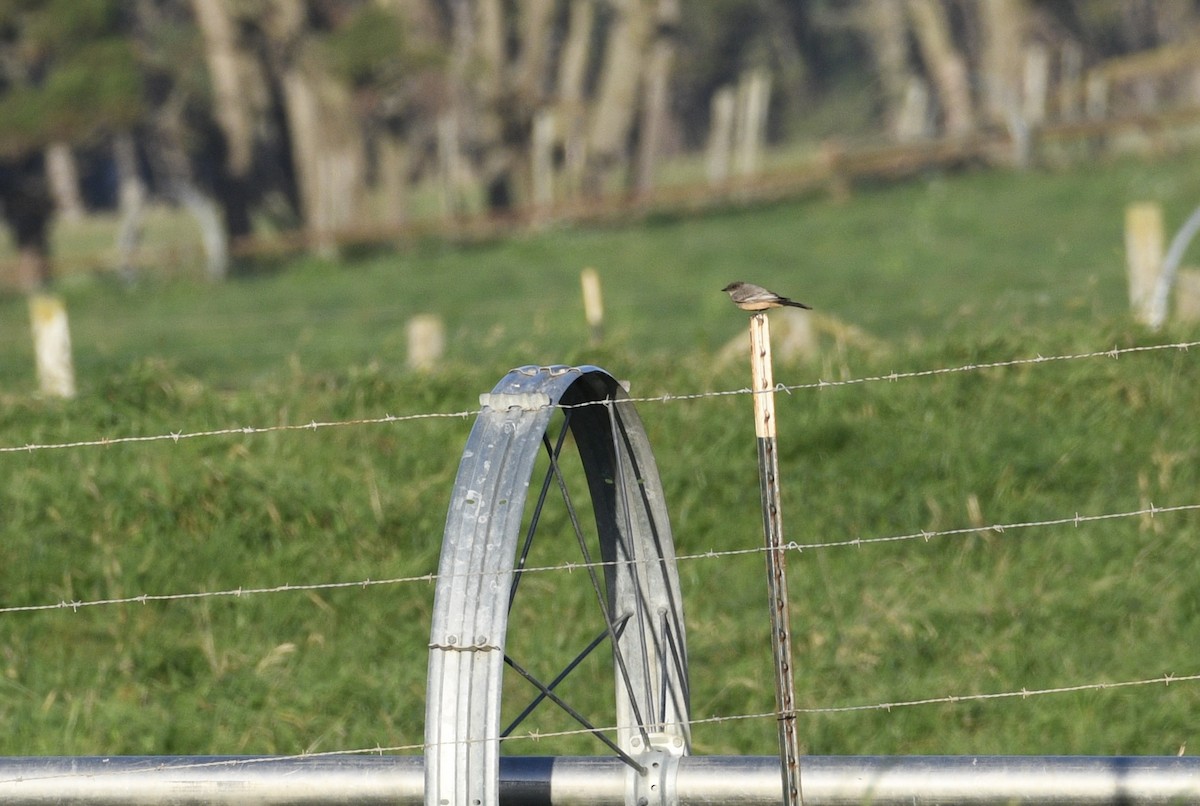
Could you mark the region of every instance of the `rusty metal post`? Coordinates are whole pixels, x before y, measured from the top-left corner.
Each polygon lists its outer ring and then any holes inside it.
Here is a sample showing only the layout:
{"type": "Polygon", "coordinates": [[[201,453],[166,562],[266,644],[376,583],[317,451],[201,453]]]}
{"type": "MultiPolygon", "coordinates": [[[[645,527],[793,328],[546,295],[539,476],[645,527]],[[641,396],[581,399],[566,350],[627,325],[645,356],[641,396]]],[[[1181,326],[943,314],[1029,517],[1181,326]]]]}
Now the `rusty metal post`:
{"type": "Polygon", "coordinates": [[[799,761],[799,745],[796,726],[794,681],[793,677],[788,596],[778,474],[777,442],[774,403],[774,387],[768,316],[764,311],[752,315],[750,321],[752,382],[763,516],[774,663],[779,740],[784,806],[802,806],[799,761]]]}

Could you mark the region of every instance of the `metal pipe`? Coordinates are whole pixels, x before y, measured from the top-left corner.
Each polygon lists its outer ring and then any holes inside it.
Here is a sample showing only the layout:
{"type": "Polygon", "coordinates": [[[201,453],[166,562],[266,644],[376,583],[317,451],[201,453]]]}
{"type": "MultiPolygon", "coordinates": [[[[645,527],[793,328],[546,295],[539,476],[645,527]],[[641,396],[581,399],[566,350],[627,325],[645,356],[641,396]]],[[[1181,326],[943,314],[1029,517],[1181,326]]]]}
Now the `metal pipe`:
{"type": "Polygon", "coordinates": [[[1149,310],[1148,323],[1153,331],[1159,331],[1164,323],[1167,315],[1167,305],[1168,297],[1187,247],[1200,229],[1200,206],[1189,217],[1174,237],[1162,262],[1152,295],[1149,310]]]}
{"type": "MultiPolygon", "coordinates": [[[[7,806],[147,806],[169,803],[173,806],[308,806],[351,803],[366,806],[416,806],[423,802],[424,778],[422,757],[330,756],[316,758],[220,757],[0,757],[0,801],[7,806]]],[[[808,756],[803,759],[802,785],[807,806],[949,806],[999,806],[1017,803],[1047,806],[1160,806],[1200,803],[1200,757],[954,756],[808,756]]],[[[500,801],[509,806],[621,806],[626,803],[629,767],[616,758],[564,757],[502,757],[500,769],[500,801]]],[[[693,756],[667,760],[674,768],[663,778],[674,786],[664,801],[686,806],[776,806],[782,799],[778,757],[693,756]]]]}
{"type": "Polygon", "coordinates": [[[0,802],[30,806],[73,804],[77,806],[147,806],[168,803],[177,806],[197,806],[204,804],[286,804],[301,806],[324,804],[420,804],[423,791],[423,760],[419,757],[361,757],[355,756],[283,759],[260,757],[18,757],[0,758],[0,802]]]}

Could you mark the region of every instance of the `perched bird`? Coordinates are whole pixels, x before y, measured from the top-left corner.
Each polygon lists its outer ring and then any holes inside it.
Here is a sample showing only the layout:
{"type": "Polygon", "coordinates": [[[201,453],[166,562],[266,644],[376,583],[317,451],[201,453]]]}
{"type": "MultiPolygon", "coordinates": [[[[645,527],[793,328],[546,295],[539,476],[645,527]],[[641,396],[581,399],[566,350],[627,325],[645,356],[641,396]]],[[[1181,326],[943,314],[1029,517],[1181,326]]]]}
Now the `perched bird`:
{"type": "Polygon", "coordinates": [[[810,305],[781,296],[758,285],[739,281],[731,283],[721,290],[729,294],[732,301],[741,309],[754,312],[786,306],[812,310],[810,305]]]}

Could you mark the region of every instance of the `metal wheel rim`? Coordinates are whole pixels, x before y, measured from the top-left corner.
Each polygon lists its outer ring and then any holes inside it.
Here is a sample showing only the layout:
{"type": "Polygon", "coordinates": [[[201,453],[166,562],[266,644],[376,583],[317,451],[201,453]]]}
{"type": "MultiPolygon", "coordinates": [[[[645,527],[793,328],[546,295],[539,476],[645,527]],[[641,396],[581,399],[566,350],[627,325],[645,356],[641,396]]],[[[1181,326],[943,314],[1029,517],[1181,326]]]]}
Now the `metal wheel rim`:
{"type": "Polygon", "coordinates": [[[438,806],[494,806],[499,803],[500,708],[510,596],[520,575],[516,550],[523,539],[522,524],[532,480],[545,487],[549,479],[531,479],[539,454],[554,451],[547,429],[555,410],[564,410],[585,476],[601,547],[600,567],[588,569],[601,577],[615,668],[614,723],[618,729],[612,750],[638,769],[637,759],[655,753],[687,754],[690,744],[686,640],[672,538],[661,485],[645,431],[625,391],[611,375],[597,367],[523,367],[509,372],[481,402],[481,410],[463,452],[447,517],[432,618],[426,712],[426,803],[438,806]]]}

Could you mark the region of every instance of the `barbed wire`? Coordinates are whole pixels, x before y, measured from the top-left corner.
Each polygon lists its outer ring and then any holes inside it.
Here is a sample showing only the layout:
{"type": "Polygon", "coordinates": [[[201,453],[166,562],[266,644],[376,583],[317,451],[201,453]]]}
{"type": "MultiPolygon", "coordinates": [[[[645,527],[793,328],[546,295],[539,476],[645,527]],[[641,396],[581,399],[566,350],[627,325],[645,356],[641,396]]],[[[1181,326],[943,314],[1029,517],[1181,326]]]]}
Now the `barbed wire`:
{"type": "Polygon", "coordinates": [[[1083,524],[1114,519],[1148,516],[1153,517],[1160,514],[1200,510],[1200,504],[1187,504],[1161,507],[1151,504],[1146,507],[1129,511],[1089,515],[1075,514],[1069,517],[958,528],[942,530],[925,530],[906,534],[873,538],[864,538],[818,543],[789,543],[786,548],[797,551],[870,545],[917,540],[929,541],[935,538],[986,533],[1002,533],[1012,530],[1069,525],[1077,527],[1083,524]]]}
{"type": "MultiPolygon", "coordinates": [[[[0,606],[0,614],[63,610],[77,611],[95,607],[218,598],[239,598],[259,595],[361,588],[417,583],[433,584],[440,579],[492,576],[509,573],[511,568],[492,572],[464,572],[453,574],[432,573],[375,579],[235,588],[221,590],[158,594],[145,593],[136,595],[88,600],[63,600],[51,603],[7,606],[0,606]]],[[[937,538],[987,533],[1002,533],[1033,528],[1071,525],[1075,527],[1102,521],[1194,511],[1200,511],[1200,503],[1165,506],[1150,505],[1135,510],[1089,515],[1076,513],[1072,516],[1048,519],[914,532],[895,535],[809,543],[790,542],[782,547],[785,551],[801,552],[812,550],[868,546],[920,540],[927,543],[937,538]]],[[[524,567],[521,573],[571,572],[620,566],[657,565],[660,561],[656,556],[642,559],[576,562],[524,567]]],[[[676,563],[700,560],[764,554],[773,549],[761,546],[687,553],[675,556],[676,563]]]]}
{"type": "Polygon", "coordinates": [[[213,591],[202,591],[167,594],[148,594],[92,600],[74,600],[38,605],[23,605],[0,607],[0,614],[57,610],[69,610],[77,612],[82,609],[107,606],[217,598],[238,598],[264,594],[322,591],[359,588],[366,589],[371,587],[420,582],[435,582],[439,575],[431,574],[387,578],[376,580],[369,579],[336,582],[296,584],[256,587],[242,587],[213,591]]]}
{"type": "MultiPolygon", "coordinates": [[[[1032,698],[1065,694],[1114,690],[1157,685],[1168,687],[1173,684],[1200,682],[1200,673],[1180,675],[1167,673],[1153,677],[1112,682],[1102,681],[1092,683],[991,692],[936,696],[875,703],[817,707],[802,707],[786,712],[776,710],[750,713],[691,718],[688,726],[717,725],[731,722],[788,718],[803,715],[842,714],[858,712],[883,711],[890,712],[896,709],[1032,698]]],[[[205,759],[158,765],[136,770],[93,771],[39,776],[24,774],[19,778],[0,779],[1,784],[19,784],[24,782],[72,778],[77,776],[98,777],[107,774],[122,775],[193,769],[215,768],[344,757],[424,752],[433,747],[543,740],[591,735],[598,731],[607,734],[615,734],[620,727],[611,726],[544,731],[534,730],[506,736],[470,739],[433,743],[422,742],[258,757],[205,759]]]]}
{"type": "Polygon", "coordinates": [[[457,412],[423,413],[404,415],[387,415],[371,418],[363,418],[339,421],[311,421],[305,424],[284,424],[269,426],[254,426],[232,427],[191,432],[181,431],[162,434],[109,437],[69,442],[0,447],[0,453],[16,453],[91,447],[108,447],[116,445],[133,443],[172,442],[208,437],[239,435],[254,435],[278,432],[315,431],[322,429],[355,426],[387,424],[429,419],[464,419],[478,413],[477,409],[457,412]]]}
{"type": "MultiPolygon", "coordinates": [[[[266,426],[241,426],[191,431],[183,430],[159,434],[118,436],[54,443],[33,443],[11,446],[0,446],[0,454],[32,453],[40,451],[114,446],[125,444],[164,442],[176,443],[197,438],[256,435],[279,432],[301,432],[353,426],[389,424],[436,419],[466,419],[480,413],[480,408],[448,412],[429,412],[332,421],[312,421],[302,424],[282,424],[266,426]]],[[[1200,341],[1191,341],[1120,348],[1115,347],[1108,350],[1004,360],[914,371],[898,372],[838,380],[822,380],[797,384],[778,383],[772,391],[790,393],[798,391],[827,389],[880,382],[891,382],[986,370],[1077,360],[1104,358],[1116,359],[1125,355],[1170,350],[1187,351],[1200,345],[1200,341]]],[[[755,389],[743,388],[686,393],[669,393],[651,396],[632,396],[620,402],[639,403],[667,403],[756,394],[755,389]]],[[[568,409],[599,405],[612,405],[609,400],[566,404],[550,404],[551,408],[568,409]]]]}
{"type": "Polygon", "coordinates": [[[820,389],[884,381],[890,382],[958,373],[1025,366],[1056,362],[1097,358],[1119,358],[1124,355],[1174,349],[1184,352],[1200,345],[1200,341],[1147,345],[1122,348],[1115,347],[1108,350],[1047,356],[1038,355],[1032,358],[1012,359],[989,362],[967,364],[954,367],[906,372],[898,372],[837,381],[821,381],[795,385],[778,385],[776,390],[788,392],[809,389],[820,389]]]}

